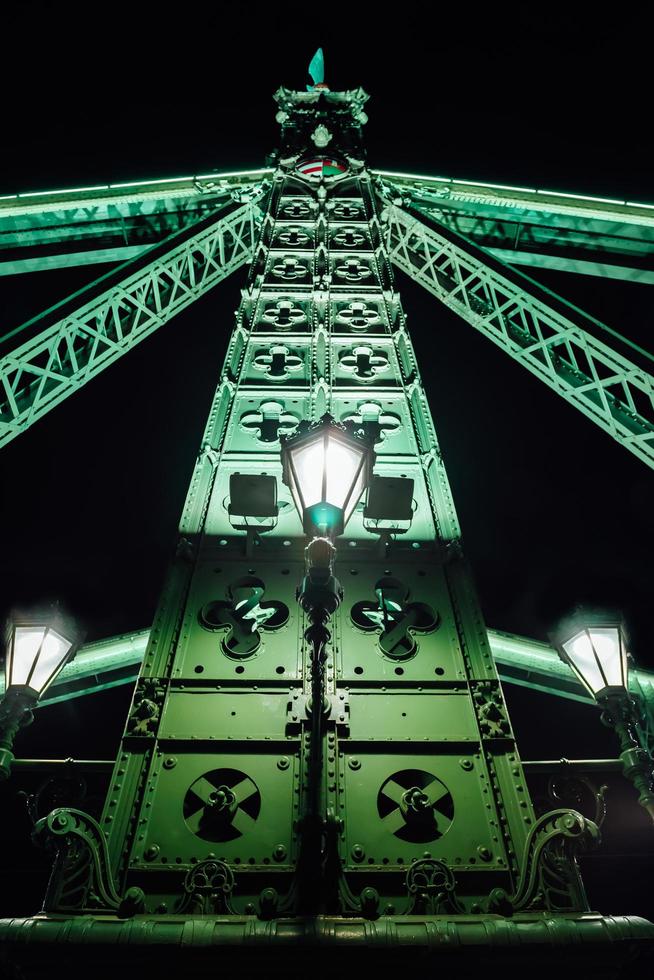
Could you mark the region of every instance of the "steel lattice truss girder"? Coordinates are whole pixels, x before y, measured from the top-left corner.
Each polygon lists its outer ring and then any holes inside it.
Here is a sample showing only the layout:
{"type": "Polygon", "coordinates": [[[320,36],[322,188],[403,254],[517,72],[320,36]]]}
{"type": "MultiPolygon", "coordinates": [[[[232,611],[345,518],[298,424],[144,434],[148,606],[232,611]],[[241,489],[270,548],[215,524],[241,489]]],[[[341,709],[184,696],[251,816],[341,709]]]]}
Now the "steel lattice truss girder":
{"type": "Polygon", "coordinates": [[[461,180],[388,173],[380,170],[379,175],[394,197],[447,227],[473,241],[507,263],[560,270],[645,283],[654,283],[654,207],[650,205],[525,188],[470,182],[461,180]]]}
{"type": "MultiPolygon", "coordinates": [[[[644,204],[437,177],[376,172],[386,185],[424,213],[476,242],[507,262],[643,282],[654,282],[654,207],[644,204]]],[[[218,207],[228,194],[260,182],[273,171],[265,168],[255,171],[241,171],[44,192],[0,196],[0,276],[97,262],[122,261],[139,256],[145,249],[218,207]]]]}
{"type": "Polygon", "coordinates": [[[640,459],[654,467],[654,380],[648,372],[603,343],[570,318],[537,297],[535,284],[521,279],[520,275],[440,226],[431,225],[395,205],[389,205],[384,212],[387,243],[390,258],[400,268],[587,416],[640,459]]]}
{"type": "Polygon", "coordinates": [[[251,261],[261,212],[254,202],[216,213],[193,226],[110,276],[111,285],[106,289],[107,277],[88,288],[91,299],[63,313],[70,301],[21,328],[36,331],[30,339],[0,359],[0,446],[6,444],[39,418],[232,272],[251,261]],[[43,320],[50,321],[40,330],[43,320]]]}
{"type": "Polygon", "coordinates": [[[102,262],[125,261],[135,258],[173,233],[178,232],[233,200],[235,194],[247,193],[259,184],[271,170],[259,170],[110,185],[99,187],[0,196],[0,276],[102,262]]]}

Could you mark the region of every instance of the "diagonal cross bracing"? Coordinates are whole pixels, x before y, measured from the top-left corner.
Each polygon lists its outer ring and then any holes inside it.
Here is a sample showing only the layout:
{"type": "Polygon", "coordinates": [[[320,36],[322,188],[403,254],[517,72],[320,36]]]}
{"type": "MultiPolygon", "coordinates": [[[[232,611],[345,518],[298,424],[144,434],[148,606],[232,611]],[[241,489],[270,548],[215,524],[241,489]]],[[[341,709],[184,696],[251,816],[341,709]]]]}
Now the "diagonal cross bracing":
{"type": "Polygon", "coordinates": [[[654,205],[530,188],[491,184],[450,178],[391,173],[378,171],[378,178],[391,197],[434,220],[471,240],[505,262],[644,283],[654,283],[654,205]]]}
{"type": "Polygon", "coordinates": [[[99,281],[85,291],[92,298],[71,309],[70,300],[26,325],[20,332],[37,329],[28,340],[0,359],[0,446],[6,444],[43,415],[232,272],[251,261],[261,212],[253,201],[232,209],[222,210],[163,243],[145,256],[121,267],[117,274],[99,281]]]}
{"type": "Polygon", "coordinates": [[[387,243],[391,259],[401,269],[436,296],[602,428],[640,459],[654,467],[654,379],[650,373],[598,339],[555,307],[545,303],[516,280],[517,275],[458,236],[454,237],[436,224],[429,226],[395,205],[389,205],[384,212],[387,243]]]}

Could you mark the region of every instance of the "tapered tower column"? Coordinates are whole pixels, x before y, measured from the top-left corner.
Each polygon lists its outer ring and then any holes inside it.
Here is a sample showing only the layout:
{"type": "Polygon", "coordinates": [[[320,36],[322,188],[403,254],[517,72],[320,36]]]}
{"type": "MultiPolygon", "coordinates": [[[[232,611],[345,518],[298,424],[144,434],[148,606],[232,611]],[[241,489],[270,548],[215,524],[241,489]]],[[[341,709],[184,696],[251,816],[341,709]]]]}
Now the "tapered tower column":
{"type": "Polygon", "coordinates": [[[362,90],[334,93],[324,89],[303,93],[280,89],[276,95],[281,137],[275,168],[263,195],[259,236],[181,518],[177,550],[157,612],[100,823],[76,811],[57,811],[41,824],[41,834],[60,848],[45,904],[49,914],[219,916],[226,936],[239,936],[244,923],[326,916],[366,919],[447,916],[582,913],[586,906],[573,852],[597,832],[579,813],[560,810],[536,820],[462,545],[454,504],[399,296],[395,287],[380,221],[383,201],[367,168],[362,138],[367,96],[362,90]],[[280,438],[328,414],[374,446],[374,474],[329,557],[339,590],[322,620],[299,587],[305,577],[307,537],[282,474],[280,438]],[[320,657],[311,629],[320,620],[320,657]]]}

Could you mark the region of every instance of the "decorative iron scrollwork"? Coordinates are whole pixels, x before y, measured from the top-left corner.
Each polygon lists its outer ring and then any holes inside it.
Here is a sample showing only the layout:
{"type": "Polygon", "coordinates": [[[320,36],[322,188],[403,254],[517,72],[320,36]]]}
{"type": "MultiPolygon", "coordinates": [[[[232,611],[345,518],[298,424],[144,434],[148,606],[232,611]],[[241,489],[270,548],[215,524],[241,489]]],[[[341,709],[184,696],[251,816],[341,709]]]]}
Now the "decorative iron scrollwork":
{"type": "Polygon", "coordinates": [[[598,842],[599,838],[598,826],[575,810],[558,809],[544,815],[538,819],[531,829],[526,842],[521,868],[520,878],[512,895],[499,888],[493,889],[486,903],[486,911],[509,915],[513,912],[546,909],[553,912],[578,911],[589,909],[576,860],[579,852],[598,842]]]}
{"type": "Polygon", "coordinates": [[[189,870],[184,879],[184,895],[177,911],[181,913],[199,914],[234,913],[230,898],[235,886],[234,874],[229,866],[220,860],[205,860],[189,870]]]}
{"type": "Polygon", "coordinates": [[[18,794],[24,797],[26,808],[31,821],[34,826],[54,809],[66,806],[77,806],[87,797],[87,782],[79,773],[75,771],[71,763],[70,771],[48,777],[42,781],[32,794],[22,791],[18,794]]]}
{"type": "Polygon", "coordinates": [[[421,859],[412,863],[407,872],[405,882],[410,901],[406,914],[434,914],[461,913],[465,911],[456,896],[456,882],[452,871],[444,862],[432,859],[421,859]]]}
{"type": "Polygon", "coordinates": [[[598,788],[587,776],[577,773],[570,773],[564,770],[549,777],[547,790],[550,800],[555,804],[573,807],[577,811],[588,817],[600,828],[603,824],[606,814],[606,801],[605,797],[608,787],[605,783],[598,788]],[[592,808],[592,814],[587,812],[592,808]]]}
{"type": "Polygon", "coordinates": [[[489,738],[498,738],[511,736],[511,729],[507,713],[498,681],[484,681],[471,682],[471,691],[474,704],[482,737],[489,738]]]}
{"type": "Polygon", "coordinates": [[[130,735],[141,736],[153,736],[156,731],[164,701],[166,688],[164,679],[146,677],[139,679],[135,692],[127,726],[127,730],[130,735]]]}
{"type": "Polygon", "coordinates": [[[44,910],[55,912],[93,910],[118,911],[122,903],[112,878],[106,839],[100,827],[92,817],[80,810],[59,808],[37,822],[33,834],[36,843],[48,849],[55,849],[56,856],[44,903],[44,910]]]}

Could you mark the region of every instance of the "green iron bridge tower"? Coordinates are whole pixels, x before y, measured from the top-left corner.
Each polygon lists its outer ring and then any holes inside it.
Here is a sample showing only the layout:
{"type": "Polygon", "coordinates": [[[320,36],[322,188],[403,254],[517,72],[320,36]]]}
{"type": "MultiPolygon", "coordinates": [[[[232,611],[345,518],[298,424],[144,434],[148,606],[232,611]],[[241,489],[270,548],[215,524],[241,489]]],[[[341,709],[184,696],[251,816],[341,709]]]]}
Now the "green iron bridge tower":
{"type": "MultiPolygon", "coordinates": [[[[397,265],[650,465],[654,456],[652,379],[645,369],[585,331],[584,314],[557,303],[503,261],[527,264],[546,249],[559,268],[581,261],[567,251],[570,235],[545,242],[548,213],[587,237],[587,249],[622,278],[651,278],[644,244],[652,213],[628,204],[556,200],[528,189],[494,188],[369,170],[363,143],[365,92],[278,90],[280,143],[274,165],[253,173],[200,176],[167,186],[90,188],[94,219],[83,220],[61,196],[4,202],[15,237],[6,272],[70,262],[70,237],[53,238],[51,214],[65,209],[88,253],[129,261],[70,303],[50,311],[2,364],[1,439],[9,440],[234,270],[249,270],[181,517],[178,546],[145,650],[123,643],[123,681],[141,667],[100,821],[77,809],[58,808],[38,824],[38,837],[54,850],[53,872],[41,915],[0,924],[7,955],[27,964],[94,947],[109,969],[146,957],[163,963],[176,954],[205,965],[214,957],[297,955],[316,946],[352,957],[376,948],[460,956],[479,966],[492,949],[500,962],[529,962],[530,950],[583,948],[601,959],[648,943],[654,930],[645,920],[599,916],[589,911],[575,856],[598,837],[596,825],[572,809],[535,816],[497,672],[521,667],[508,638],[487,635],[462,548],[455,507],[391,266],[397,265]],[[374,469],[328,559],[312,556],[281,458],[302,422],[306,431],[353,434],[374,453],[374,469]],[[314,563],[335,578],[318,657],[306,591],[314,563]],[[611,229],[621,220],[631,236],[611,267],[611,229]],[[506,227],[520,211],[533,222],[523,241],[506,227]],[[124,238],[130,199],[141,201],[124,238]]],[[[75,661],[59,678],[73,683],[75,661]]]]}

